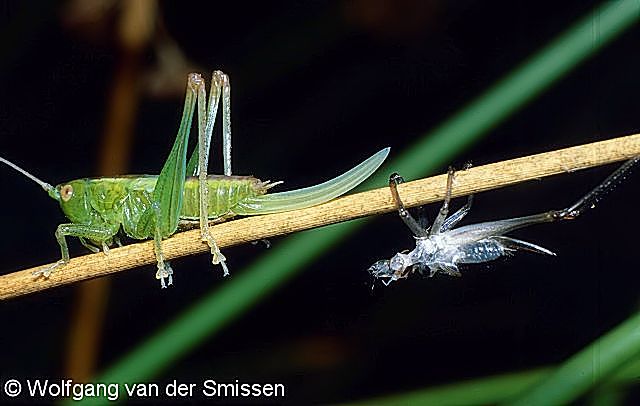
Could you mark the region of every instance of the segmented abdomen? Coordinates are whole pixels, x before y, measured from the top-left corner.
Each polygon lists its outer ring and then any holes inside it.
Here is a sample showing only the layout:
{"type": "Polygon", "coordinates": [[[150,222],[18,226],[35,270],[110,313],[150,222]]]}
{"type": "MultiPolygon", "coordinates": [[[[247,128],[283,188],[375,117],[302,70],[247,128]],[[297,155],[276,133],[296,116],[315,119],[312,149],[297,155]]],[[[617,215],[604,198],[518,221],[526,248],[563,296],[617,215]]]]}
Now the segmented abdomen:
{"type": "MultiPolygon", "coordinates": [[[[240,202],[245,199],[265,194],[268,188],[269,182],[263,182],[251,176],[232,176],[210,175],[207,180],[208,196],[208,218],[213,219],[228,214],[234,214],[233,208],[240,202]]],[[[200,195],[199,181],[197,177],[188,177],[185,183],[183,198],[183,204],[181,212],[181,219],[190,220],[197,220],[199,217],[199,203],[200,195]]]]}
{"type": "Polygon", "coordinates": [[[505,250],[503,245],[496,241],[491,239],[487,239],[471,243],[473,244],[464,245],[458,249],[458,255],[456,259],[456,263],[480,263],[494,260],[505,254],[505,250]]]}

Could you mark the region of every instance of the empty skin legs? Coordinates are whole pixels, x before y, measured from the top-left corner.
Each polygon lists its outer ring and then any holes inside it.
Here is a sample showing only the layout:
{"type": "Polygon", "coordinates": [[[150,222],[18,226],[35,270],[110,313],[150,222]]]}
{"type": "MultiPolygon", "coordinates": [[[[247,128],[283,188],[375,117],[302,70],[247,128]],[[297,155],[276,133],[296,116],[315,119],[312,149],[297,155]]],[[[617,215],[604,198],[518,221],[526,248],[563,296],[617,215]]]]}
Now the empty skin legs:
{"type": "MultiPolygon", "coordinates": [[[[401,199],[397,190],[397,185],[405,181],[398,173],[394,173],[390,176],[389,183],[390,190],[399,215],[403,221],[411,231],[416,238],[426,238],[431,235],[434,235],[449,230],[459,223],[470,211],[473,203],[473,195],[468,196],[466,204],[448,218],[449,206],[451,198],[451,194],[455,172],[452,168],[449,168],[444,202],[430,230],[428,229],[428,225],[425,220],[423,226],[411,215],[405,207],[401,199]]],[[[467,164],[465,170],[471,165],[467,164]]]]}
{"type": "Polygon", "coordinates": [[[405,209],[398,194],[396,185],[402,180],[397,174],[392,175],[390,181],[391,192],[401,217],[417,238],[415,249],[407,253],[402,252],[397,254],[389,260],[379,260],[368,269],[375,278],[385,278],[385,284],[407,276],[406,270],[410,268],[410,273],[417,271],[423,273],[428,268],[432,275],[438,272],[459,276],[458,265],[463,264],[485,263],[521,250],[548,255],[556,255],[547,249],[532,243],[509,237],[504,235],[516,230],[536,224],[575,219],[591,208],[627,176],[630,170],[640,164],[640,156],[626,162],[602,182],[572,205],[564,209],[520,217],[485,222],[453,228],[470,210],[472,202],[471,196],[463,207],[448,218],[443,219],[448,213],[448,205],[451,195],[453,172],[449,171],[445,201],[427,237],[420,237],[423,230],[416,229],[416,222],[405,209]]]}
{"type": "Polygon", "coordinates": [[[400,217],[411,231],[415,237],[420,238],[427,237],[428,234],[412,216],[405,207],[401,199],[397,190],[397,185],[404,182],[404,179],[397,173],[393,173],[389,179],[389,187],[397,210],[400,217]]]}

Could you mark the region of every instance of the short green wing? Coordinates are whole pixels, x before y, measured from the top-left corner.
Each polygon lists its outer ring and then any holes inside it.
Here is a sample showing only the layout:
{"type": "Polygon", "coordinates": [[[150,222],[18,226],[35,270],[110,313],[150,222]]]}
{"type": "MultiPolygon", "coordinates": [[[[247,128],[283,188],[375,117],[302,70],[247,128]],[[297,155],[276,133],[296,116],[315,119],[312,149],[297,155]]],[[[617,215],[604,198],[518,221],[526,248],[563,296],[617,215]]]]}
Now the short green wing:
{"type": "Polygon", "coordinates": [[[199,158],[199,141],[196,145],[194,150],[187,164],[186,168],[186,172],[187,176],[196,176],[199,158]]]}

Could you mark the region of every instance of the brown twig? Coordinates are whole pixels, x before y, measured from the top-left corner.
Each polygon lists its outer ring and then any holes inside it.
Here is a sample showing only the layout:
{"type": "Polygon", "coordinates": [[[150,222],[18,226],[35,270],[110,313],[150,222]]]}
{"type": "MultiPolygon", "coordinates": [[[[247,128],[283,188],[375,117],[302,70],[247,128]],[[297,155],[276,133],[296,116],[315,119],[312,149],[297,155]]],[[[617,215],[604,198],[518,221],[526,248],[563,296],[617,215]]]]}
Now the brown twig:
{"type": "MultiPolygon", "coordinates": [[[[640,133],[618,138],[514,159],[477,167],[457,173],[452,196],[456,197],[484,191],[531,180],[628,159],[640,154],[640,133]]],[[[394,206],[388,187],[342,197],[318,206],[282,213],[238,219],[213,226],[211,230],[219,246],[226,247],[386,212],[394,210],[394,206]]],[[[5,299],[102,276],[144,265],[155,263],[152,241],[146,241],[111,250],[108,255],[100,253],[74,258],[64,269],[54,273],[48,279],[32,277],[32,272],[42,267],[22,270],[0,277],[0,299],[5,299]]],[[[434,202],[442,199],[445,191],[446,174],[400,184],[398,189],[406,205],[410,207],[434,202]]],[[[208,246],[200,241],[200,231],[196,229],[176,234],[163,242],[163,251],[167,259],[175,258],[208,251],[208,246]]]]}

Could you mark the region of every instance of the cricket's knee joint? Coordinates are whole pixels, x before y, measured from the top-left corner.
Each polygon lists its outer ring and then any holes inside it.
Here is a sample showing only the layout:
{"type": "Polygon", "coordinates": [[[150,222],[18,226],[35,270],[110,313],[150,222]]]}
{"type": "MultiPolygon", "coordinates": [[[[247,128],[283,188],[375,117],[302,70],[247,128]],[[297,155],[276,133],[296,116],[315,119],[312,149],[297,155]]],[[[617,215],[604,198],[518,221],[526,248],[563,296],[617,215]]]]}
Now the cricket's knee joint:
{"type": "Polygon", "coordinates": [[[551,213],[552,218],[555,220],[571,220],[577,218],[580,213],[576,210],[559,210],[551,213]]]}
{"type": "Polygon", "coordinates": [[[395,172],[391,174],[389,178],[389,183],[392,184],[390,183],[396,184],[396,185],[404,182],[404,178],[397,173],[395,172]]]}
{"type": "Polygon", "coordinates": [[[198,73],[190,73],[188,76],[188,84],[193,87],[195,87],[199,85],[203,81],[202,76],[198,73]]]}

